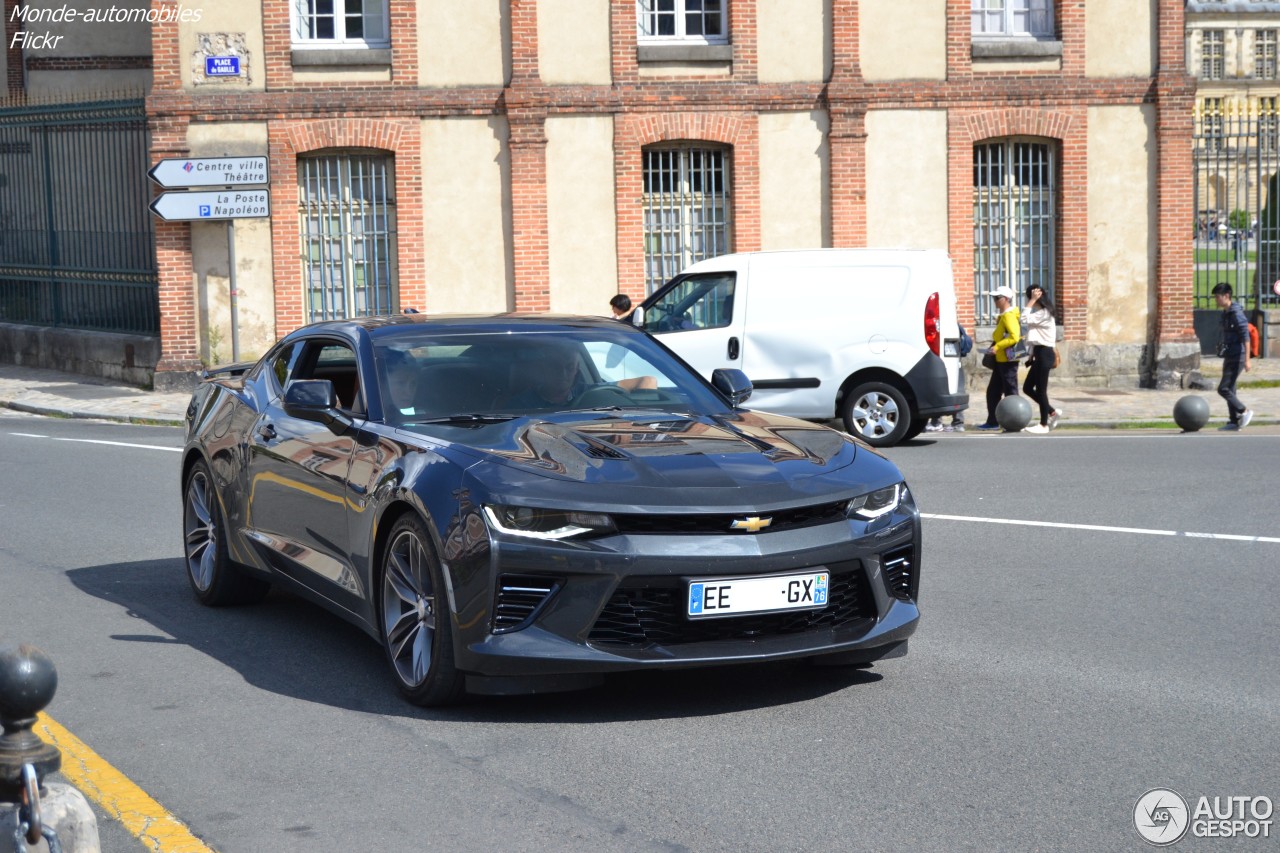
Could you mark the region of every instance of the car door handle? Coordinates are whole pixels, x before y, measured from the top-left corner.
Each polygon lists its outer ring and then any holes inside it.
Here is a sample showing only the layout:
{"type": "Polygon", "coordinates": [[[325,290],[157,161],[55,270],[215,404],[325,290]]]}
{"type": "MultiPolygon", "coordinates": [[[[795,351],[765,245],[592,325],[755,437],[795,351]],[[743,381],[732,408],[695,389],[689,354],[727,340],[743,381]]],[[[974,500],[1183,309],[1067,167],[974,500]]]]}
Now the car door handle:
{"type": "Polygon", "coordinates": [[[276,439],[278,435],[272,424],[267,423],[260,426],[257,431],[260,437],[268,441],[276,439]]]}
{"type": "Polygon", "coordinates": [[[734,360],[738,359],[740,351],[740,346],[738,337],[734,336],[729,339],[728,343],[727,356],[729,360],[734,360]]]}

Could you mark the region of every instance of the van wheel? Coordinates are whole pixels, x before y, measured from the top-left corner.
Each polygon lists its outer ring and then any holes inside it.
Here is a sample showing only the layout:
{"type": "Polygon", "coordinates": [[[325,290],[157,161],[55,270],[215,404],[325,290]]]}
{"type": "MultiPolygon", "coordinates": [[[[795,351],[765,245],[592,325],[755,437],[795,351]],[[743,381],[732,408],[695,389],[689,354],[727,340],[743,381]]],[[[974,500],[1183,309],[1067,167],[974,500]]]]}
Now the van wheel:
{"type": "Polygon", "coordinates": [[[842,417],[846,431],[874,447],[890,447],[905,439],[912,423],[909,407],[904,396],[893,386],[879,382],[871,382],[854,387],[844,398],[842,417]]]}
{"type": "Polygon", "coordinates": [[[908,441],[915,438],[921,434],[928,422],[928,418],[921,417],[912,419],[909,427],[901,441],[908,441]]]}

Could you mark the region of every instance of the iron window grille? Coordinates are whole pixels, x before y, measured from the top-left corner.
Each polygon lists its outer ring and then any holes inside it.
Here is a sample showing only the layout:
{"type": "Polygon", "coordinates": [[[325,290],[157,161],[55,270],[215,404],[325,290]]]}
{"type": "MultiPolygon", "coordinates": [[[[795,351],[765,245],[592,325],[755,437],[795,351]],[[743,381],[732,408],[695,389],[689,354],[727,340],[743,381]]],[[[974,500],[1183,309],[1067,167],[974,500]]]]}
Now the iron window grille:
{"type": "Polygon", "coordinates": [[[728,39],[726,0],[637,0],[637,22],[639,39],[647,41],[675,41],[711,44],[726,44],[728,39]]]}
{"type": "Polygon", "coordinates": [[[393,158],[374,154],[338,154],[298,159],[300,222],[309,321],[393,313],[396,305],[395,266],[396,239],[393,158]]]}
{"type": "Polygon", "coordinates": [[[728,149],[691,146],[645,148],[643,155],[643,208],[646,287],[650,293],[691,263],[730,252],[732,243],[730,158],[728,149]]]}
{"type": "Polygon", "coordinates": [[[1027,36],[1039,38],[1051,38],[1055,30],[1054,12],[1051,0],[971,0],[971,20],[973,36],[1027,36]]]}
{"type": "Polygon", "coordinates": [[[1202,36],[1202,79],[1209,80],[1222,80],[1225,75],[1225,43],[1223,30],[1204,30],[1202,36]]]}
{"type": "Polygon", "coordinates": [[[974,258],[976,323],[994,324],[997,314],[991,294],[997,287],[1008,286],[1016,292],[1015,303],[1020,303],[1026,288],[1035,283],[1051,296],[1056,275],[1056,152],[1053,144],[1022,139],[1010,139],[976,145],[974,149],[974,258]]]}
{"type": "Polygon", "coordinates": [[[311,47],[330,46],[386,48],[390,46],[388,10],[387,0],[292,0],[293,44],[311,47]]]}
{"type": "Polygon", "coordinates": [[[1255,75],[1256,79],[1271,80],[1277,79],[1277,63],[1278,51],[1277,30],[1273,29],[1258,30],[1255,35],[1255,75]]]}
{"type": "Polygon", "coordinates": [[[1277,97],[1260,97],[1258,101],[1258,148],[1264,153],[1274,153],[1280,150],[1280,114],[1277,109],[1277,97]]]}

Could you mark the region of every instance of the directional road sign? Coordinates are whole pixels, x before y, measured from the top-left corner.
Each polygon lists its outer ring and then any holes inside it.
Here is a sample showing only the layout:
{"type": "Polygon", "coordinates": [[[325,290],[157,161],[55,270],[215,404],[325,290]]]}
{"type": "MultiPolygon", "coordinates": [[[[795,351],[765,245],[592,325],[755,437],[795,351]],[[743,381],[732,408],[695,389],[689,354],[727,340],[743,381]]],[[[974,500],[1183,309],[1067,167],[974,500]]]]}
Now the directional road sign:
{"type": "Polygon", "coordinates": [[[178,158],[163,159],[148,172],[149,177],[160,186],[167,188],[251,185],[268,184],[267,156],[246,156],[244,157],[190,158],[186,159],[178,158]]]}
{"type": "Polygon", "coordinates": [[[165,192],[158,196],[150,205],[151,210],[166,221],[188,221],[266,218],[270,217],[269,193],[268,189],[237,189],[233,190],[190,192],[165,192]]]}

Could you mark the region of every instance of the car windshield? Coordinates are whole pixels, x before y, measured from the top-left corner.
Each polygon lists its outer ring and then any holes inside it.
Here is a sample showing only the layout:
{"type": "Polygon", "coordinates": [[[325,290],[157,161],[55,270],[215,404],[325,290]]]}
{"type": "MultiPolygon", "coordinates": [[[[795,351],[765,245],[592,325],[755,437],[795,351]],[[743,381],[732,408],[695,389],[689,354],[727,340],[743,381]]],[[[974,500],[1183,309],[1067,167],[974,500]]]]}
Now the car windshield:
{"type": "Polygon", "coordinates": [[[726,413],[728,405],[703,381],[646,336],[627,331],[596,327],[547,330],[536,329],[475,333],[417,327],[378,337],[374,347],[386,422],[399,424],[453,419],[480,420],[564,411],[608,409],[726,413]]]}

